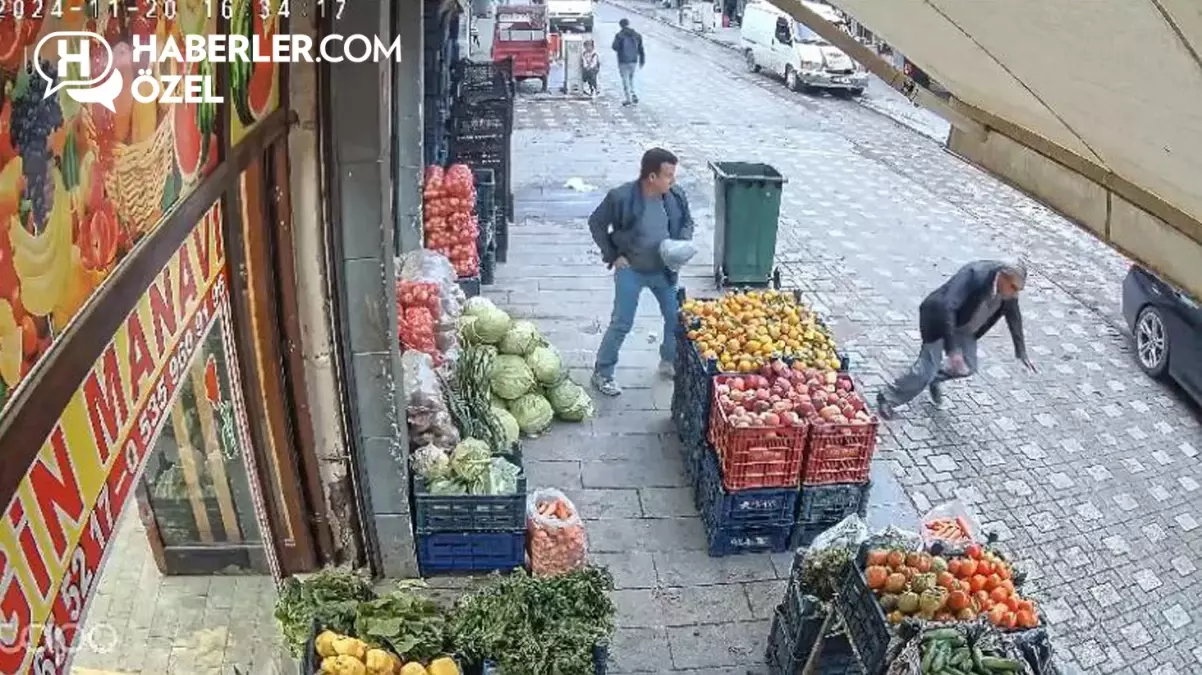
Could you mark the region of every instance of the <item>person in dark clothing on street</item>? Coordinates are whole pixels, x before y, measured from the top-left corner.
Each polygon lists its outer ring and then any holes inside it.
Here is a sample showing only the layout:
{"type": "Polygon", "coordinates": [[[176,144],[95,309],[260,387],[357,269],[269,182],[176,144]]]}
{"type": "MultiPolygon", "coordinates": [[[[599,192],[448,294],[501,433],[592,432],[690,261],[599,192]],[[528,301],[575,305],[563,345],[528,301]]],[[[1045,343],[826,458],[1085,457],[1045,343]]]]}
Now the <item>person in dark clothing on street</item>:
{"type": "Polygon", "coordinates": [[[919,308],[920,330],[923,344],[916,362],[907,372],[878,394],[876,403],[881,416],[887,420],[895,416],[895,407],[906,404],[926,389],[937,406],[942,400],[941,384],[947,380],[967,377],[978,371],[977,343],[1001,318],[1005,318],[1013,343],[1016,357],[1032,372],[1036,370],[1027,356],[1018,297],[1025,285],[1027,272],[1022,262],[1010,263],[986,260],[969,263],[924,299],[919,308]]]}
{"type": "Polygon", "coordinates": [[[673,376],[676,353],[675,330],[678,310],[677,289],[678,274],[664,261],[664,240],[688,241],[692,240],[694,225],[684,191],[674,183],[678,158],[663,148],[652,148],[643,155],[638,179],[610,190],[588,219],[591,236],[600,249],[603,261],[614,271],[615,296],[611,320],[598,351],[591,382],[598,391],[609,396],[618,396],[622,390],[613,379],[620,349],[633,325],[642,289],[649,289],[658,302],[663,320],[663,334],[660,349],[660,373],[673,376]]]}
{"type": "Polygon", "coordinates": [[[639,33],[630,27],[628,19],[622,18],[619,23],[621,29],[615,36],[611,47],[615,52],[623,88],[624,97],[623,106],[638,104],[638,97],[635,90],[634,79],[636,71],[645,65],[645,55],[642,37],[639,33]]]}

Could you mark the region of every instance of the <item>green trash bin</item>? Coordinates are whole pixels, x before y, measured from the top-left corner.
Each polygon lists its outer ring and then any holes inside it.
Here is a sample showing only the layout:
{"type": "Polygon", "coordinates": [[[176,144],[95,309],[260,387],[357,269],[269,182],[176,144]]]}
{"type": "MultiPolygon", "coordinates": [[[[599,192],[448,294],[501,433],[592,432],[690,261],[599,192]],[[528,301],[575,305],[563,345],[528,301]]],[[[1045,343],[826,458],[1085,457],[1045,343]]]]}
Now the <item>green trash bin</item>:
{"type": "Polygon", "coordinates": [[[715,179],[714,279],[719,289],[728,286],[780,286],[780,273],[774,266],[775,249],[783,185],[788,181],[775,168],[763,163],[733,162],[710,162],[715,179]]]}

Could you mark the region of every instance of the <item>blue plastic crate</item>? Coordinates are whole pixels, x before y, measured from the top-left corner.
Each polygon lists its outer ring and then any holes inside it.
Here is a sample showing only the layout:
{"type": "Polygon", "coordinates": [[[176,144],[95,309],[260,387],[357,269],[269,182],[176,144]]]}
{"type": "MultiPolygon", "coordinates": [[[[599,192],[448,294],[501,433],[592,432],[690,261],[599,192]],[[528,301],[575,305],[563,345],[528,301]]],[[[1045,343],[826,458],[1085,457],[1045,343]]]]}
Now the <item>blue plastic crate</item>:
{"type": "Polygon", "coordinates": [[[789,527],[793,525],[796,511],[798,494],[796,488],[756,489],[728,492],[723,488],[718,458],[715,452],[709,450],[700,454],[700,487],[698,491],[701,496],[703,512],[707,520],[715,521],[720,528],[735,525],[778,525],[789,527]]]}
{"type": "Polygon", "coordinates": [[[708,553],[711,557],[722,557],[735,554],[761,552],[783,552],[787,550],[791,529],[791,525],[751,525],[747,526],[733,525],[725,527],[715,526],[712,521],[706,521],[708,553]]]}
{"type": "Polygon", "coordinates": [[[445,533],[418,534],[418,561],[422,574],[457,572],[484,572],[498,570],[511,570],[525,565],[525,531],[513,532],[445,533]]]}
{"type": "Polygon", "coordinates": [[[678,327],[676,338],[677,350],[672,405],[672,417],[681,441],[686,445],[703,445],[705,441],[710,403],[708,398],[709,392],[708,380],[710,376],[700,366],[700,362],[694,358],[697,353],[686,336],[682,325],[678,327]]]}

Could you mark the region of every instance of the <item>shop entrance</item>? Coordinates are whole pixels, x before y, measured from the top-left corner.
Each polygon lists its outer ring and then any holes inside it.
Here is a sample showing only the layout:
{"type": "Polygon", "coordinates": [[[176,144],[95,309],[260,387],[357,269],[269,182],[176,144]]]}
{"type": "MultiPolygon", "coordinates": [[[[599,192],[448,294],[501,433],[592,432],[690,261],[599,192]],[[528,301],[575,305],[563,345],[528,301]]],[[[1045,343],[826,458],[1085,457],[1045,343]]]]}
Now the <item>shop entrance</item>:
{"type": "Polygon", "coordinates": [[[184,378],[136,490],[138,508],[158,571],[168,575],[200,575],[243,572],[271,574],[257,518],[246,458],[244,408],[238,400],[232,370],[236,365],[229,315],[224,311],[216,317],[184,371],[184,378]]]}

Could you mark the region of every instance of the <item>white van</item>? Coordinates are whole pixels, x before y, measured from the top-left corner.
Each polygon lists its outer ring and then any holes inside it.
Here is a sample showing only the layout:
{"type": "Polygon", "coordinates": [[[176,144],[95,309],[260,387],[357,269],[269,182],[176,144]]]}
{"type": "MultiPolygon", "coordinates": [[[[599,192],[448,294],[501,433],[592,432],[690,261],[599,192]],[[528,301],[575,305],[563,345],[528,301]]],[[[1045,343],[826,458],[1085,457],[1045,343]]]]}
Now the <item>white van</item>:
{"type": "MultiPolygon", "coordinates": [[[[749,71],[758,72],[764,69],[783,78],[789,88],[796,91],[824,89],[835,95],[861,95],[867,82],[867,72],[843,52],[810,29],[771,4],[762,0],[754,0],[745,6],[741,28],[741,40],[749,71]]],[[[803,1],[804,6],[832,23],[839,25],[844,23],[842,17],[829,5],[803,1]]]]}
{"type": "Polygon", "coordinates": [[[546,0],[550,25],[552,32],[562,32],[568,28],[580,30],[591,33],[593,29],[595,9],[595,0],[546,0]]]}

